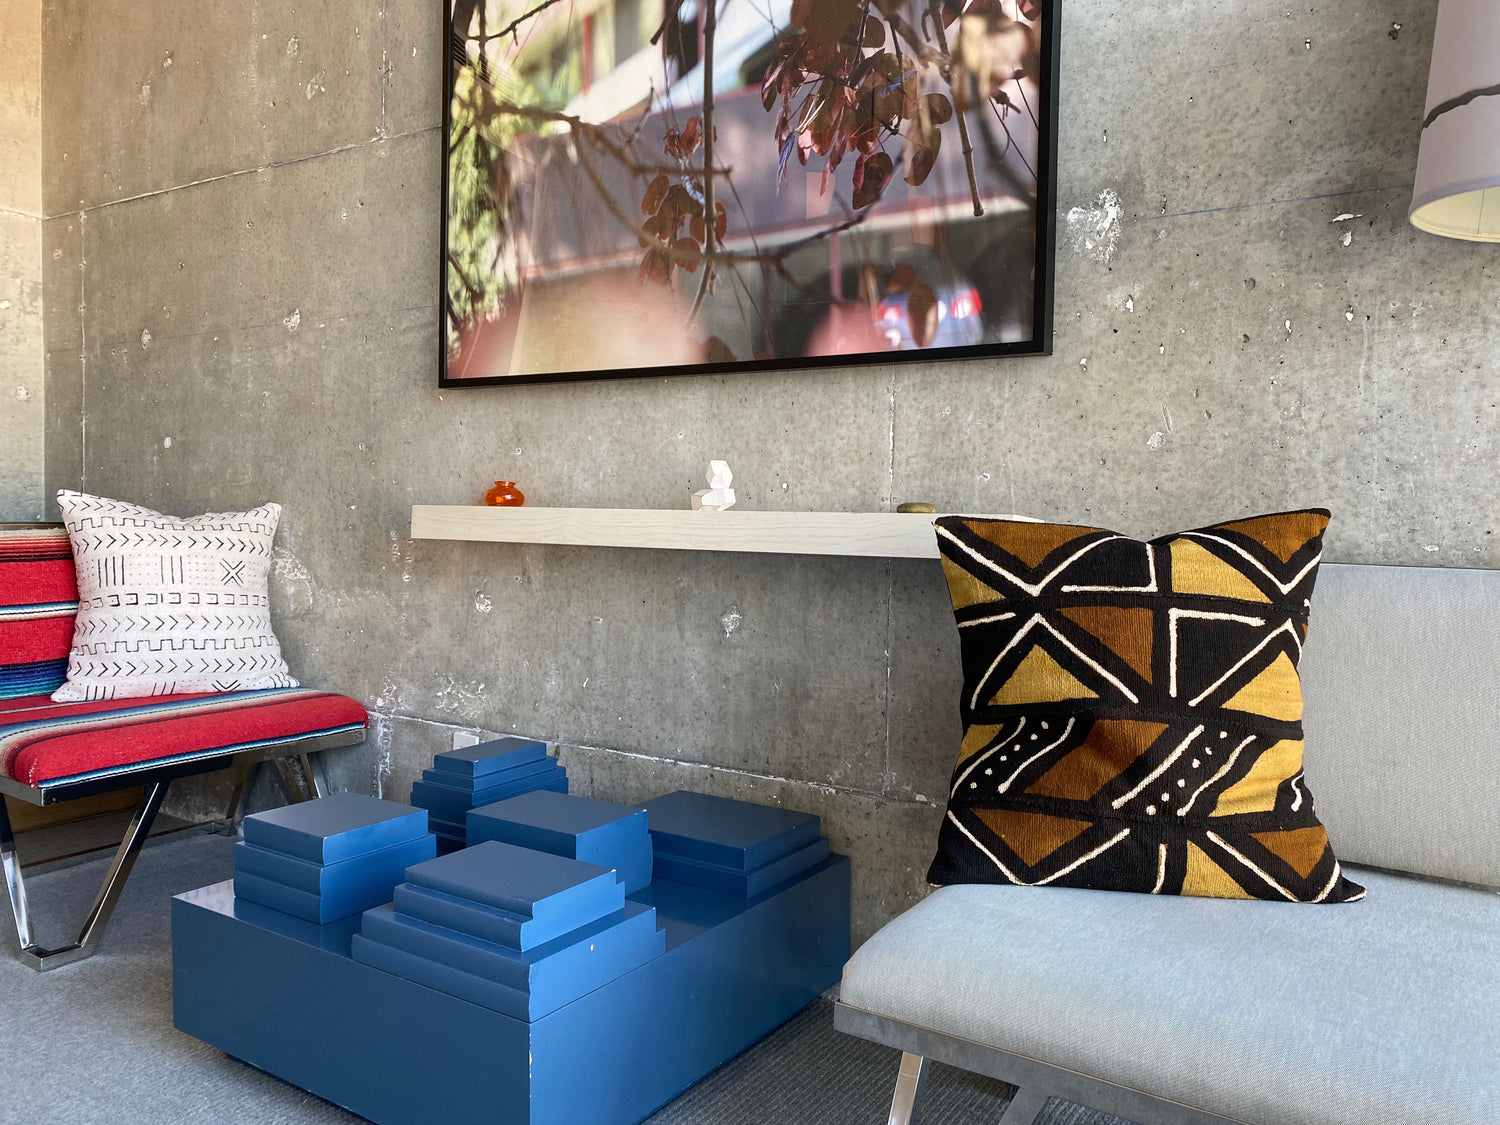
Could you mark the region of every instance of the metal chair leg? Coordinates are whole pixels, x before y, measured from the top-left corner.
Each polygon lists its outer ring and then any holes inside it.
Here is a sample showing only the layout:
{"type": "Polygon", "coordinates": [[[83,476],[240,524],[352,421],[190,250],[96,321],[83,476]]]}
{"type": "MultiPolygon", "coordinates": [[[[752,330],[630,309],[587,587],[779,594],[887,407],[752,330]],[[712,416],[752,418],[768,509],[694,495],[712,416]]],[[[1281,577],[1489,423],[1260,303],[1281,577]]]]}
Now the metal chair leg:
{"type": "Polygon", "coordinates": [[[307,778],[314,797],[321,798],[328,796],[330,791],[323,763],[323,751],[315,751],[299,755],[299,759],[302,765],[304,777],[307,778]]]}
{"type": "Polygon", "coordinates": [[[1018,1088],[1001,1117],[999,1125],[1032,1125],[1049,1099],[1049,1094],[1037,1087],[1018,1088]]]}
{"type": "Polygon", "coordinates": [[[925,1088],[925,1083],[930,1063],[926,1057],[903,1052],[897,1082],[892,1101],[888,1125],[916,1125],[925,1088]]]}
{"type": "Polygon", "coordinates": [[[271,763],[280,781],[289,803],[299,803],[305,799],[305,791],[298,773],[294,771],[288,760],[284,758],[275,758],[271,763]]]}
{"type": "Polygon", "coordinates": [[[3,869],[20,946],[23,950],[33,944],[31,923],[24,884],[15,847],[14,836],[4,798],[0,796],[0,865],[3,869]]]}
{"type": "Polygon", "coordinates": [[[331,792],[323,764],[321,750],[296,755],[301,772],[294,771],[286,759],[261,760],[253,763],[241,762],[236,769],[234,786],[226,810],[225,818],[236,831],[248,812],[250,795],[261,768],[270,764],[289,801],[295,803],[327,796],[331,792]]]}
{"type": "Polygon", "coordinates": [[[8,816],[0,803],[0,864],[3,868],[15,919],[21,959],[41,973],[90,956],[95,950],[162,803],[170,782],[165,780],[150,784],[137,808],[76,941],[69,945],[53,949],[43,948],[34,941],[22,873],[8,816]]]}
{"type": "Polygon", "coordinates": [[[242,760],[235,767],[233,788],[227,804],[225,818],[236,830],[244,816],[249,794],[252,769],[251,764],[242,760]]]}

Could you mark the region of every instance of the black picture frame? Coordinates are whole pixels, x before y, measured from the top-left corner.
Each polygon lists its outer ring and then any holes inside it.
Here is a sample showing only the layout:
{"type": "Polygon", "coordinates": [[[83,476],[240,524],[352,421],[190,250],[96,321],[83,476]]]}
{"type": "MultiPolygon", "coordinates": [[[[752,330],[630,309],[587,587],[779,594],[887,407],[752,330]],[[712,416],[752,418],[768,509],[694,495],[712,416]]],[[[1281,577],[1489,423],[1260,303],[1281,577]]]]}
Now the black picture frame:
{"type": "Polygon", "coordinates": [[[1050,354],[1052,347],[1060,0],[713,0],[543,0],[448,0],[444,76],[439,384],[444,388],[1050,354]]]}

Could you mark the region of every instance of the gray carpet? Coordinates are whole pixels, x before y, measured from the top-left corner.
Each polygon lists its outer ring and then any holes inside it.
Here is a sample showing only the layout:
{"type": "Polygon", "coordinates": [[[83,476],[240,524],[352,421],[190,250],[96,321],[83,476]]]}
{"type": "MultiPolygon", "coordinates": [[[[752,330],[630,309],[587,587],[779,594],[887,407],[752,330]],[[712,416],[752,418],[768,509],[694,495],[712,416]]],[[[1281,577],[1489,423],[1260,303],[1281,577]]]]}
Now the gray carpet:
{"type": "MultiPolygon", "coordinates": [[[[5,1125],[146,1122],[351,1123],[361,1119],[224,1055],[171,1028],[169,896],[229,877],[232,869],[232,839],[186,831],[143,852],[96,957],[42,976],[14,961],[15,938],[7,904],[1,907],[6,946],[0,969],[0,1117],[5,1125]]],[[[886,1120],[899,1052],[834,1032],[829,1001],[821,1001],[651,1117],[648,1125],[879,1125],[886,1120]]],[[[28,874],[28,887],[42,940],[56,942],[77,925],[96,891],[107,859],[28,874]]],[[[1009,1086],[936,1065],[923,1114],[923,1125],[995,1125],[1009,1097],[1009,1086]]],[[[1117,1119],[1055,1101],[1042,1121],[1047,1125],[1122,1125],[1117,1119]]]]}

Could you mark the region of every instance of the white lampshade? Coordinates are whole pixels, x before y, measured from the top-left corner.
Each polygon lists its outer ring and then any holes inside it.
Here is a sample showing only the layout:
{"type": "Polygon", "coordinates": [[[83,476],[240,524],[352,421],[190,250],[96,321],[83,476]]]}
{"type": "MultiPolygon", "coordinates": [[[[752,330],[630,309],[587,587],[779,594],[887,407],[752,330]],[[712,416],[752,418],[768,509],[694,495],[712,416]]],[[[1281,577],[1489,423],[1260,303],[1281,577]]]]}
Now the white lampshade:
{"type": "Polygon", "coordinates": [[[1415,186],[1409,219],[1418,228],[1439,235],[1475,241],[1500,242],[1500,0],[1440,0],[1415,186]]]}

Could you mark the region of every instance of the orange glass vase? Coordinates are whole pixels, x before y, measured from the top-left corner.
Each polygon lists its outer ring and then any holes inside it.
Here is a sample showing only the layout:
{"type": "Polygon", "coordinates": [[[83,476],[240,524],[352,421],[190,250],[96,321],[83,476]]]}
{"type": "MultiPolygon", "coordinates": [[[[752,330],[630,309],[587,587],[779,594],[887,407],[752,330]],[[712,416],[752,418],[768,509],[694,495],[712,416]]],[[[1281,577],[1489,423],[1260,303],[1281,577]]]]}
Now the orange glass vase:
{"type": "Polygon", "coordinates": [[[508,481],[496,481],[493,486],[484,493],[484,504],[491,506],[520,506],[524,504],[524,495],[516,486],[514,482],[508,481]]]}

